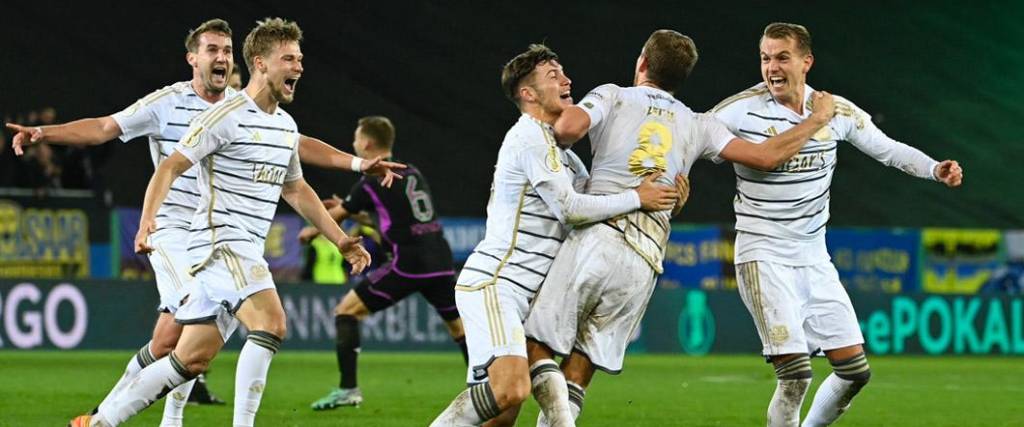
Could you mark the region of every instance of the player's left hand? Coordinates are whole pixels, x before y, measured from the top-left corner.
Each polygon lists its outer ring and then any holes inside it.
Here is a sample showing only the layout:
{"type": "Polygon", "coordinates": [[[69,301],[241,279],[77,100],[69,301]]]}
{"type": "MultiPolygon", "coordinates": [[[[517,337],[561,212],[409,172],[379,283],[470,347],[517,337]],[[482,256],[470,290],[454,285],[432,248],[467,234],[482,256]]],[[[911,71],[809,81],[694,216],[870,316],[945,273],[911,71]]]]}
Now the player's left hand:
{"type": "Polygon", "coordinates": [[[153,220],[143,219],[140,222],[139,229],[136,235],[134,245],[135,254],[148,254],[150,253],[155,249],[149,245],[148,240],[149,236],[155,231],[155,223],[153,220]]]}
{"type": "Polygon", "coordinates": [[[675,180],[675,184],[678,195],[678,198],[675,205],[672,210],[672,217],[677,216],[681,211],[683,207],[687,202],[690,191],[690,184],[687,176],[681,173],[676,175],[675,180]]]}
{"type": "Polygon", "coordinates": [[[947,187],[954,188],[961,185],[963,178],[963,171],[957,161],[953,160],[944,160],[937,165],[934,174],[940,182],[944,183],[947,187]]]}
{"type": "Polygon", "coordinates": [[[352,274],[359,274],[368,266],[371,260],[370,255],[362,245],[360,237],[344,236],[336,244],[344,259],[352,265],[352,274]]]}
{"type": "Polygon", "coordinates": [[[389,189],[395,179],[401,179],[403,177],[393,171],[395,169],[404,169],[408,166],[396,162],[384,161],[382,157],[379,156],[369,161],[363,166],[363,172],[365,175],[374,176],[382,178],[381,185],[389,189]]]}

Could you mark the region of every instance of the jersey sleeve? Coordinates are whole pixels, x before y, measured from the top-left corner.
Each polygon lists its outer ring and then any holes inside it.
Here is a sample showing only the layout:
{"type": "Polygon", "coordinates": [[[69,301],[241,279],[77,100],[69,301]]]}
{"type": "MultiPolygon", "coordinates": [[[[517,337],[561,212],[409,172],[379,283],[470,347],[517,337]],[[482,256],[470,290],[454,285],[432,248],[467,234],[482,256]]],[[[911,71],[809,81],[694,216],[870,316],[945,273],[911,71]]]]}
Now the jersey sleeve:
{"type": "Polygon", "coordinates": [[[859,150],[885,165],[897,168],[910,175],[924,179],[935,180],[934,171],[938,162],[919,150],[889,137],[872,122],[870,115],[851,103],[845,102],[837,102],[837,116],[846,122],[846,139],[859,150]]]}
{"type": "Polygon", "coordinates": [[[734,134],[738,134],[740,124],[746,113],[742,101],[727,103],[728,99],[723,101],[716,107],[706,114],[713,116],[716,118],[734,134]]]}
{"type": "Polygon", "coordinates": [[[226,125],[230,120],[221,120],[209,129],[204,124],[204,120],[200,120],[200,116],[193,120],[186,134],[175,146],[175,150],[182,154],[194,164],[206,157],[217,151],[222,147],[231,142],[233,135],[232,136],[233,125],[226,125]]]}
{"type": "Polygon", "coordinates": [[[350,213],[355,213],[370,210],[372,202],[366,189],[367,181],[365,177],[357,181],[353,186],[345,198],[342,203],[343,208],[350,213]]]}
{"type": "Polygon", "coordinates": [[[638,209],[640,205],[639,195],[632,190],[613,195],[589,195],[577,193],[574,189],[573,182],[565,171],[557,147],[553,145],[543,144],[534,144],[526,147],[520,152],[519,159],[526,177],[552,212],[563,224],[576,225],[600,221],[638,209]]]}
{"type": "Polygon", "coordinates": [[[713,114],[706,113],[695,115],[694,138],[701,146],[700,157],[718,163],[725,161],[719,155],[724,148],[734,139],[737,138],[732,131],[726,124],[713,114]]]}
{"type": "Polygon", "coordinates": [[[292,150],[292,152],[284,182],[291,182],[302,178],[303,174],[298,149],[298,137],[296,140],[296,148],[292,150]]]}
{"type": "Polygon", "coordinates": [[[605,84],[594,89],[587,94],[577,105],[583,109],[588,115],[590,119],[590,126],[588,130],[591,130],[598,126],[608,115],[614,105],[614,101],[617,95],[619,87],[613,84],[605,84]]]}
{"type": "Polygon", "coordinates": [[[163,88],[137,101],[128,107],[119,112],[115,113],[111,116],[118,125],[121,130],[121,134],[118,138],[124,143],[141,136],[154,135],[160,133],[160,108],[162,108],[162,103],[156,102],[159,98],[148,103],[147,100],[160,96],[161,92],[168,90],[163,88]]]}

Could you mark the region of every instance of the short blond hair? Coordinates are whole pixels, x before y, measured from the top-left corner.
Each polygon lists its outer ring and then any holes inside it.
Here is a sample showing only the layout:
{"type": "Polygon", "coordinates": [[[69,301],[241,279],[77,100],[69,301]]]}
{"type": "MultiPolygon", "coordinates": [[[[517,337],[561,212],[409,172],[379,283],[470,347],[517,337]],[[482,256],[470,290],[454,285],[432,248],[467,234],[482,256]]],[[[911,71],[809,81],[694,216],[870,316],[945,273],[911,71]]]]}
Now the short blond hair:
{"type": "Polygon", "coordinates": [[[780,40],[787,38],[791,38],[797,43],[797,47],[804,54],[812,54],[812,45],[811,36],[808,30],[803,25],[788,23],[776,22],[766,26],[763,33],[763,37],[780,40]]]}
{"type": "Polygon", "coordinates": [[[199,39],[201,35],[208,32],[221,33],[229,37],[229,39],[232,35],[232,31],[229,25],[224,19],[215,18],[206,21],[196,28],[189,31],[184,41],[187,51],[193,53],[197,53],[199,45],[199,39]]]}
{"type": "Polygon", "coordinates": [[[257,21],[257,25],[246,37],[243,46],[243,56],[250,75],[254,74],[253,59],[257,56],[267,56],[278,44],[286,42],[300,42],[302,38],[302,31],[294,21],[288,21],[281,18],[266,18],[262,21],[257,21]]]}

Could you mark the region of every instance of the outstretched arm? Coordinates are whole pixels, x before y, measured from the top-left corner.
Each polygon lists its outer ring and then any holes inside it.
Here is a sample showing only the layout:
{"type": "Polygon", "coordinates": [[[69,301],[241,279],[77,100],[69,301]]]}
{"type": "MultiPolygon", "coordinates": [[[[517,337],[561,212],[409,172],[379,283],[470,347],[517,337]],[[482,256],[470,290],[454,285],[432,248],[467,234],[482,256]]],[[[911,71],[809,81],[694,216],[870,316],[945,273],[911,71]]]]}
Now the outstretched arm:
{"type": "Polygon", "coordinates": [[[382,178],[381,184],[386,187],[390,187],[394,179],[402,179],[393,169],[403,169],[407,166],[400,163],[385,161],[379,157],[371,160],[366,160],[340,150],[319,139],[299,134],[299,155],[302,162],[320,167],[338,169],[355,172],[362,172],[368,175],[382,178]]]}
{"type": "Polygon", "coordinates": [[[16,155],[21,156],[25,147],[41,143],[48,143],[62,145],[85,146],[98,145],[116,138],[121,135],[122,130],[111,116],[96,118],[89,118],[58,125],[28,127],[10,123],[5,124],[8,129],[16,133],[13,138],[12,147],[16,155]]]}
{"type": "Polygon", "coordinates": [[[152,176],[146,191],[139,227],[135,240],[135,253],[149,253],[154,249],[148,245],[148,236],[155,231],[155,217],[159,208],[166,197],[174,180],[190,168],[193,164],[190,160],[176,150],[171,156],[161,162],[152,176]]]}
{"type": "Polygon", "coordinates": [[[347,261],[352,264],[354,275],[359,273],[370,263],[370,256],[360,243],[361,239],[357,237],[350,237],[343,231],[323,206],[322,202],[304,179],[300,178],[285,183],[282,190],[282,198],[304,218],[311,223],[328,239],[336,245],[347,261]]]}
{"type": "Polygon", "coordinates": [[[752,168],[765,171],[772,171],[794,156],[819,129],[827,124],[835,114],[835,105],[833,96],[826,92],[815,92],[813,96],[814,112],[800,124],[776,136],[769,138],[760,144],[756,144],[740,138],[736,138],[729,142],[720,153],[718,157],[752,168]]]}
{"type": "Polygon", "coordinates": [[[939,181],[950,187],[957,187],[962,183],[963,172],[958,162],[951,160],[937,161],[921,151],[904,143],[894,140],[886,135],[868,119],[861,122],[865,124],[852,133],[849,138],[850,142],[861,151],[885,165],[897,168],[910,175],[920,178],[939,181]]]}

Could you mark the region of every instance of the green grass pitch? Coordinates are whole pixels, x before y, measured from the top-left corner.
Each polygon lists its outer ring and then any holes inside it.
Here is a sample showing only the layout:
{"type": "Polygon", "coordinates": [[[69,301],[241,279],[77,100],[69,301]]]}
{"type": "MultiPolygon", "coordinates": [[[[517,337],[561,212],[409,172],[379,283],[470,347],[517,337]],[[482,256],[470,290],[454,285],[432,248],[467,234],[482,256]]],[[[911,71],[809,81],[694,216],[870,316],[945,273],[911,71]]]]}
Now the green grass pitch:
{"type": "MultiPolygon", "coordinates": [[[[580,426],[764,426],[766,406],[774,388],[773,371],[756,356],[719,355],[700,357],[664,355],[629,355],[625,372],[617,377],[599,373],[588,392],[580,426]]],[[[368,351],[361,356],[360,384],[366,400],[362,406],[315,413],[308,406],[337,382],[334,353],[285,351],[274,358],[257,423],[266,426],[426,426],[464,386],[464,370],[460,356],[453,353],[384,353],[368,351]]],[[[868,357],[873,370],[873,380],[855,401],[852,410],[839,421],[839,426],[1024,426],[1024,360],[1017,358],[979,357],[868,357]]],[[[0,351],[0,426],[59,426],[76,414],[93,408],[117,379],[131,352],[57,351],[0,351]]],[[[209,383],[214,393],[228,400],[232,398],[234,365],[238,353],[225,353],[213,362],[209,383]]],[[[230,425],[232,407],[188,406],[184,421],[191,426],[230,425]]],[[[125,425],[134,426],[157,426],[163,403],[159,402],[125,425]]],[[[531,401],[523,408],[518,426],[533,426],[538,407],[531,401]]],[[[816,375],[812,393],[828,370],[826,361],[819,359],[814,364],[816,375]]],[[[809,393],[804,411],[812,400],[809,393]]]]}

